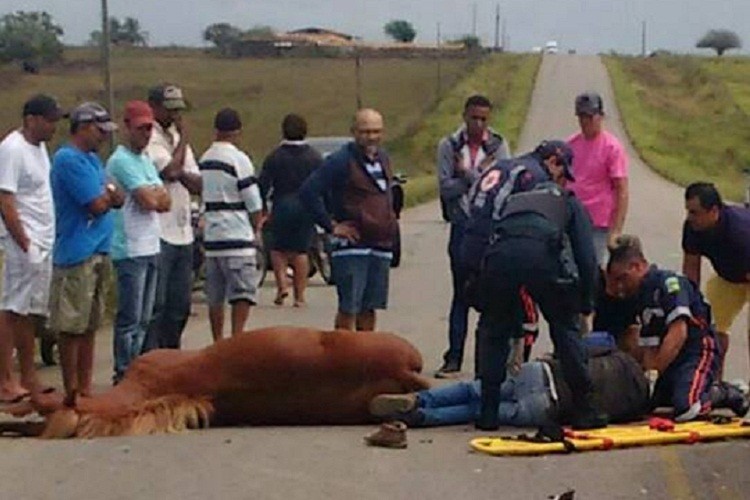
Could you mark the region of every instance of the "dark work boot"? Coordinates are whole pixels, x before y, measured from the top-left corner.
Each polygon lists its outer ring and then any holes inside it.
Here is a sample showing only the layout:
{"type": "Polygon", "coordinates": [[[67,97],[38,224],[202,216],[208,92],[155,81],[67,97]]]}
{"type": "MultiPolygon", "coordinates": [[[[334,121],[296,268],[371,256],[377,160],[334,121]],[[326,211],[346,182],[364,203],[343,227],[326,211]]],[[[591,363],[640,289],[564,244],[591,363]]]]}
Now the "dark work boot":
{"type": "Polygon", "coordinates": [[[483,383],[481,395],[481,406],[479,416],[475,423],[475,427],[480,430],[487,431],[497,431],[500,425],[499,420],[500,386],[490,386],[483,383]]]}
{"type": "Polygon", "coordinates": [[[745,393],[735,384],[724,382],[720,382],[711,387],[710,397],[713,407],[718,408],[729,408],[737,417],[744,417],[750,410],[750,401],[745,393]]]}

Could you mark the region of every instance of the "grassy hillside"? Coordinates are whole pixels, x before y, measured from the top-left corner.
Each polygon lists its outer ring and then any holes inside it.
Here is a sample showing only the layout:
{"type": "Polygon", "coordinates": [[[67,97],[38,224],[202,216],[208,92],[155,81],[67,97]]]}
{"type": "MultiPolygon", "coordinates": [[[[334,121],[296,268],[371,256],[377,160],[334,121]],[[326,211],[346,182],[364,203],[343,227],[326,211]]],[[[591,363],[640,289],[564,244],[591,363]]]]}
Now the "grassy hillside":
{"type": "Polygon", "coordinates": [[[435,109],[423,118],[413,129],[392,143],[391,148],[397,165],[406,165],[405,170],[415,173],[417,177],[407,185],[408,203],[414,204],[435,196],[437,189],[435,162],[437,143],[445,135],[452,132],[460,125],[464,101],[470,94],[479,93],[489,96],[494,105],[491,125],[508,139],[514,152],[530,103],[535,79],[541,60],[540,56],[517,54],[498,54],[487,58],[447,93],[435,109]]]}
{"type": "MultiPolygon", "coordinates": [[[[195,50],[130,49],[113,51],[113,76],[117,112],[128,99],[145,98],[148,87],[167,81],[181,85],[194,109],[187,114],[193,146],[200,153],[210,143],[213,114],[223,106],[232,106],[239,110],[245,123],[244,147],[257,159],[262,159],[279,140],[281,119],[286,113],[297,112],[309,119],[311,135],[347,135],[352,114],[356,107],[354,61],[341,59],[219,59],[195,50]]],[[[362,68],[362,104],[377,108],[385,114],[389,137],[397,137],[415,123],[436,102],[436,60],[418,59],[365,59],[362,68]]],[[[15,67],[0,69],[0,132],[16,126],[22,102],[34,92],[47,92],[57,96],[65,107],[69,107],[85,100],[104,100],[96,51],[74,49],[66,52],[66,62],[39,75],[23,75],[15,67]]],[[[443,84],[448,88],[454,84],[470,64],[468,58],[442,61],[443,84]]],[[[58,139],[65,137],[64,126],[58,139]]]]}
{"type": "Polygon", "coordinates": [[[649,165],[668,178],[684,185],[699,180],[714,181],[728,199],[741,200],[743,187],[742,169],[750,165],[750,59],[711,59],[692,57],[659,57],[646,59],[619,57],[605,59],[625,124],[633,144],[649,165]]]}

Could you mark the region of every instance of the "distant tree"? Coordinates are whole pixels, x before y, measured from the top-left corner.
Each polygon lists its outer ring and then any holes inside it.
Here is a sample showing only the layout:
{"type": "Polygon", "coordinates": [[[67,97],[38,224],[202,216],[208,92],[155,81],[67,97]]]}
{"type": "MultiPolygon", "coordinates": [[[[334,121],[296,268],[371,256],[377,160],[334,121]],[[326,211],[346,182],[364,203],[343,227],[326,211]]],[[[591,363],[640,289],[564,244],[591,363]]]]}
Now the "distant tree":
{"type": "Polygon", "coordinates": [[[203,32],[203,39],[208,42],[213,44],[221,54],[227,56],[231,54],[231,48],[234,43],[240,39],[242,32],[240,29],[227,23],[217,23],[207,26],[203,32]]]}
{"type": "Polygon", "coordinates": [[[715,50],[718,56],[722,56],[726,50],[742,48],[742,42],[739,36],[735,32],[728,30],[720,29],[718,30],[711,30],[704,35],[696,44],[696,48],[709,48],[715,50]]]}
{"type": "Polygon", "coordinates": [[[413,26],[410,22],[403,20],[390,20],[384,27],[384,32],[396,41],[408,43],[413,42],[417,33],[413,26]]]}
{"type": "Polygon", "coordinates": [[[7,61],[34,61],[44,63],[53,62],[62,59],[63,45],[59,38],[64,34],[61,27],[53,22],[52,17],[46,12],[32,12],[18,11],[12,14],[8,14],[0,18],[0,59],[7,61]]]}
{"type": "Polygon", "coordinates": [[[452,43],[463,45],[465,49],[472,50],[476,50],[481,48],[481,42],[480,38],[474,35],[465,35],[461,37],[452,41],[452,43]]]}
{"type": "Polygon", "coordinates": [[[242,37],[248,39],[267,39],[275,37],[275,30],[271,27],[267,25],[256,25],[251,28],[243,33],[242,32],[242,37]]]}
{"type": "MultiPolygon", "coordinates": [[[[124,46],[146,46],[148,43],[148,32],[142,30],[138,20],[131,17],[127,17],[121,21],[113,16],[109,18],[110,40],[113,45],[124,46]]],[[[91,46],[97,46],[101,45],[102,37],[102,33],[99,29],[90,33],[87,44],[91,46]]]]}

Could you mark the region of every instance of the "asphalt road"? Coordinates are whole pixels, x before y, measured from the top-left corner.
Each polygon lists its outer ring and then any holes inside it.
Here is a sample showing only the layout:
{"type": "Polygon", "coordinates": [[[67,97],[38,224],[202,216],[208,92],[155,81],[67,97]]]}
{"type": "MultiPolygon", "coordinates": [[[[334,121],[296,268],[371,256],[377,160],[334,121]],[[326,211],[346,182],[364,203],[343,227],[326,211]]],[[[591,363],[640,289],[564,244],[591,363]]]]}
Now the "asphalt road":
{"type": "MultiPolygon", "coordinates": [[[[369,427],[317,427],[216,429],[177,435],[53,442],[24,439],[0,440],[0,498],[26,499],[39,498],[175,499],[224,498],[228,499],[419,498],[431,499],[542,498],[573,488],[579,498],[747,498],[750,484],[746,474],[750,451],[748,441],[526,458],[495,458],[469,452],[468,441],[480,435],[469,426],[409,431],[409,449],[401,450],[374,449],[363,446],[362,437],[373,429],[369,427]]],[[[446,313],[451,293],[446,254],[447,226],[440,221],[436,202],[409,210],[403,218],[404,255],[402,267],[392,274],[391,308],[380,317],[380,329],[397,332],[413,342],[423,353],[426,370],[435,370],[446,343],[446,313]]],[[[624,140],[605,70],[596,57],[559,55],[545,57],[520,147],[527,151],[543,138],[563,138],[577,129],[571,106],[576,93],[589,89],[603,93],[609,117],[607,126],[624,140]]],[[[649,256],[657,263],[675,267],[680,263],[681,190],[651,173],[631,152],[631,207],[627,229],[642,236],[649,256]]],[[[261,306],[251,312],[250,327],[285,324],[331,326],[335,304],[334,291],[314,278],[306,310],[272,307],[273,289],[265,288],[261,306]]],[[[748,377],[746,323],[735,326],[728,377],[748,377]]],[[[210,339],[204,306],[197,304],[186,335],[187,347],[204,346],[210,339]]],[[[103,332],[98,340],[96,382],[104,389],[110,377],[111,332],[103,332]]],[[[45,379],[59,380],[56,369],[44,369],[45,379]]],[[[550,347],[545,338],[540,349],[550,347]]]]}

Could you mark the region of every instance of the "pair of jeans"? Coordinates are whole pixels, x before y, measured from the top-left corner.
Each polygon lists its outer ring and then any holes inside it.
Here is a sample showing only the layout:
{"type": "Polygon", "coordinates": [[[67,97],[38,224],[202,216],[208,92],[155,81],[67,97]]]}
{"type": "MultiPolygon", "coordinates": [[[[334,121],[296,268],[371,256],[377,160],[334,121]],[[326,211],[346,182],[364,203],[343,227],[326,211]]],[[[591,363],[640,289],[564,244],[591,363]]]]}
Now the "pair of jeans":
{"type": "Polygon", "coordinates": [[[117,278],[118,306],[115,320],[113,345],[114,353],[114,382],[120,382],[131,362],[141,353],[147,329],[152,317],[155,298],[158,272],[158,255],[152,255],[130,258],[114,261],[117,278]]]}
{"type": "Polygon", "coordinates": [[[469,305],[464,290],[468,276],[467,268],[462,265],[461,252],[465,231],[464,225],[460,223],[451,223],[448,250],[452,283],[452,296],[449,315],[449,346],[443,357],[445,362],[457,362],[459,369],[463,361],[464,349],[468,326],[469,305]]]}
{"type": "Polygon", "coordinates": [[[193,244],[173,245],[161,239],[161,250],[158,261],[158,275],[153,319],[149,327],[143,348],[144,352],[158,348],[180,348],[182,334],[188,320],[191,308],[191,301],[193,278],[193,244]]]}
{"type": "MultiPolygon", "coordinates": [[[[523,364],[518,374],[505,380],[500,388],[498,411],[500,425],[527,427],[540,426],[547,422],[554,406],[547,374],[542,361],[523,364]]],[[[418,421],[420,426],[458,425],[473,422],[479,415],[480,406],[481,382],[477,380],[470,382],[459,382],[418,392],[418,421]]]]}

